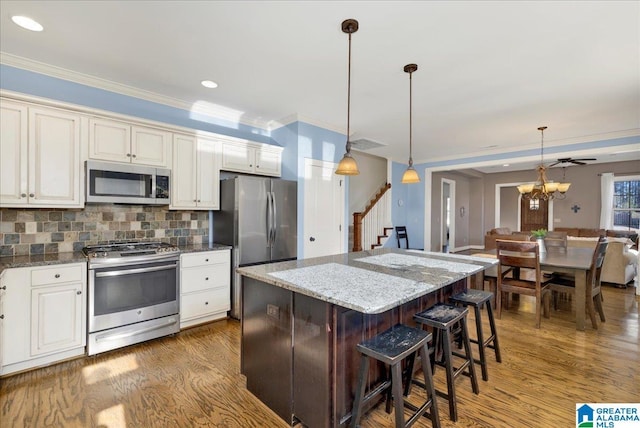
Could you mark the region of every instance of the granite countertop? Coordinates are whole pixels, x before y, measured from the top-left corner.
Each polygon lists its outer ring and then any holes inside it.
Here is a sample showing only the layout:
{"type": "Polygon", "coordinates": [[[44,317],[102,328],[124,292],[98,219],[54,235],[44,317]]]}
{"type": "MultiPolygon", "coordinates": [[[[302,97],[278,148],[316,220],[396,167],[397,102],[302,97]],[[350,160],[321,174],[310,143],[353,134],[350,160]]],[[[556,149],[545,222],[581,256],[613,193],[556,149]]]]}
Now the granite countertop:
{"type": "Polygon", "coordinates": [[[203,243],[201,244],[197,244],[182,246],[179,247],[181,252],[184,253],[202,252],[209,251],[217,251],[221,250],[232,249],[232,246],[214,243],[211,246],[207,243],[203,243]]]}
{"type": "MultiPolygon", "coordinates": [[[[30,267],[52,265],[68,263],[84,262],[88,261],[82,252],[63,252],[61,253],[54,253],[35,255],[7,256],[0,257],[0,273],[4,270],[9,268],[30,267]]],[[[211,245],[207,244],[197,244],[179,247],[182,253],[187,253],[224,250],[233,248],[230,246],[215,243],[211,245]]]]}
{"type": "Polygon", "coordinates": [[[0,257],[0,273],[5,269],[11,268],[40,266],[53,265],[67,263],[86,262],[86,258],[82,252],[64,252],[60,253],[54,253],[34,255],[8,256],[0,257]]]}
{"type": "Polygon", "coordinates": [[[244,267],[236,269],[241,275],[360,312],[372,314],[381,313],[434,291],[497,264],[497,260],[480,257],[388,248],[292,261],[244,267]]]}

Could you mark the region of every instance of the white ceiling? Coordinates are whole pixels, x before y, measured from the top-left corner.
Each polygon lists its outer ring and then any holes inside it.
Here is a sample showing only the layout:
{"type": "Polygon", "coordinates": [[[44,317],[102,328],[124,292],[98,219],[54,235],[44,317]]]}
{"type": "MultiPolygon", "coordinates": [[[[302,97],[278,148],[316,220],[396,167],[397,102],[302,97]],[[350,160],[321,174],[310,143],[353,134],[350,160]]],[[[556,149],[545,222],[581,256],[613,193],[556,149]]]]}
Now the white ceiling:
{"type": "MultiPolygon", "coordinates": [[[[0,52],[17,56],[112,81],[195,105],[208,105],[237,115],[245,122],[275,123],[294,114],[304,120],[343,132],[346,128],[348,36],[339,29],[343,19],[356,18],[361,27],[352,37],[352,73],[351,122],[352,140],[369,139],[385,145],[367,152],[405,163],[408,156],[409,122],[409,80],[403,68],[406,63],[417,63],[419,68],[413,75],[413,155],[415,163],[536,148],[541,144],[538,126],[546,124],[545,147],[640,134],[640,1],[507,2],[459,1],[297,1],[2,1],[0,6],[0,52]],[[15,26],[9,18],[18,13],[38,20],[46,30],[35,34],[15,26]],[[199,84],[204,78],[216,81],[220,87],[209,91],[199,84]]],[[[548,162],[557,157],[590,157],[591,151],[546,155],[548,162]]],[[[599,161],[625,160],[630,154],[600,153],[599,161]]],[[[640,159],[637,149],[630,158],[640,159]]]]}

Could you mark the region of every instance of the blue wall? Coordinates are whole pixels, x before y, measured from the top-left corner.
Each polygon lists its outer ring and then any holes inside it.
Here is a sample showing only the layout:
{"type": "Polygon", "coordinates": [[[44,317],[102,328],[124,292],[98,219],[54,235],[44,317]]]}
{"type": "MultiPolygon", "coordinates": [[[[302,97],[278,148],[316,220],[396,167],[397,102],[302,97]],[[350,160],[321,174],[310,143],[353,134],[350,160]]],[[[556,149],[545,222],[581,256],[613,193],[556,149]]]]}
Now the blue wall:
{"type": "MultiPolygon", "coordinates": [[[[305,159],[310,159],[337,163],[342,158],[346,135],[303,122],[296,122],[277,129],[272,132],[271,136],[276,143],[284,147],[282,166],[283,172],[282,177],[286,179],[298,180],[298,254],[300,258],[304,258],[304,227],[303,223],[304,213],[304,190],[305,182],[304,177],[305,159]]],[[[346,180],[344,224],[349,225],[348,202],[348,176],[346,180]]],[[[348,228],[344,227],[344,251],[347,251],[348,242],[348,228]]]]}
{"type": "Polygon", "coordinates": [[[248,139],[262,143],[275,144],[266,130],[228,121],[149,101],[100,89],[37,73],[0,64],[0,88],[35,96],[46,98],[140,118],[193,129],[206,131],[239,138],[248,139]]]}

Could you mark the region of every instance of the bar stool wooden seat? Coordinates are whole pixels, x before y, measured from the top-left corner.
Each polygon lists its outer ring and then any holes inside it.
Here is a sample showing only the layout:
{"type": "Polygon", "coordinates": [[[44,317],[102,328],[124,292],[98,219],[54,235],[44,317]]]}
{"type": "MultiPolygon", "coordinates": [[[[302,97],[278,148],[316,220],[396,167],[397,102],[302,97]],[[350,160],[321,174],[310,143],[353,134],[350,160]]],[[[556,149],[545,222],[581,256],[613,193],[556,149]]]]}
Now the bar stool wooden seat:
{"type": "Polygon", "coordinates": [[[469,306],[473,307],[476,324],[477,339],[470,339],[470,342],[478,345],[479,351],[479,359],[473,360],[481,366],[482,377],[484,381],[488,381],[488,375],[487,362],[485,348],[490,348],[494,350],[496,361],[500,363],[501,359],[500,351],[494,317],[491,302],[493,298],[494,294],[486,291],[471,289],[465,291],[450,297],[450,302],[454,304],[466,307],[469,306]],[[481,315],[483,306],[486,305],[491,334],[485,340],[482,325],[482,320],[481,315]]]}
{"type": "MultiPolygon", "coordinates": [[[[450,417],[453,422],[457,421],[457,403],[455,389],[455,379],[462,374],[470,378],[473,392],[479,395],[479,390],[469,338],[466,320],[469,309],[448,304],[437,304],[430,308],[414,315],[414,320],[421,325],[433,328],[436,335],[436,343],[442,347],[442,355],[440,359],[436,357],[434,363],[445,368],[447,383],[447,394],[436,389],[436,393],[448,400],[450,417]],[[452,351],[452,342],[455,336],[460,338],[464,347],[464,354],[452,351]],[[463,359],[460,367],[455,368],[453,362],[453,356],[463,359]]],[[[423,371],[427,365],[425,358],[422,362],[423,371]]],[[[419,381],[411,380],[419,385],[419,381]]]]}
{"type": "Polygon", "coordinates": [[[364,408],[368,407],[372,400],[383,393],[387,393],[387,411],[390,412],[389,400],[393,395],[396,428],[409,427],[429,411],[429,415],[433,427],[440,427],[440,423],[431,369],[429,365],[423,369],[424,377],[424,385],[427,395],[427,399],[419,408],[407,402],[403,398],[402,375],[402,361],[409,356],[413,356],[417,353],[428,357],[428,343],[432,338],[432,334],[426,331],[401,324],[398,324],[372,338],[358,344],[357,349],[362,354],[358,382],[350,427],[357,427],[364,408]],[[381,384],[365,394],[369,369],[370,357],[389,366],[391,379],[387,379],[381,384]],[[405,406],[415,411],[405,423],[404,418],[404,410],[405,406]]]}

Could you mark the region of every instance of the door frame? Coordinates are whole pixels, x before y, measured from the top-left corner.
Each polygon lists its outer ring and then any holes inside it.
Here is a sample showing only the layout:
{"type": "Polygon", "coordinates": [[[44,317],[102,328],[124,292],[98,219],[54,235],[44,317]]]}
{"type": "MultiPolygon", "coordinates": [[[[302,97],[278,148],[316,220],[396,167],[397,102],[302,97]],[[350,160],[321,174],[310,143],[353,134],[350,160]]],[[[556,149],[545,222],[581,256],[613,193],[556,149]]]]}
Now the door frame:
{"type": "Polygon", "coordinates": [[[439,252],[442,251],[445,240],[445,224],[444,188],[445,184],[449,184],[450,211],[449,209],[449,237],[448,252],[455,251],[455,240],[456,218],[455,212],[456,200],[456,182],[453,180],[445,178],[441,178],[440,194],[441,196],[441,210],[440,233],[440,245],[439,252]]]}

